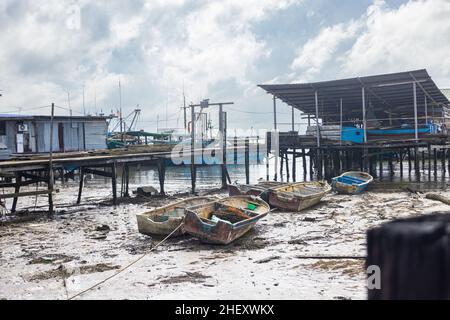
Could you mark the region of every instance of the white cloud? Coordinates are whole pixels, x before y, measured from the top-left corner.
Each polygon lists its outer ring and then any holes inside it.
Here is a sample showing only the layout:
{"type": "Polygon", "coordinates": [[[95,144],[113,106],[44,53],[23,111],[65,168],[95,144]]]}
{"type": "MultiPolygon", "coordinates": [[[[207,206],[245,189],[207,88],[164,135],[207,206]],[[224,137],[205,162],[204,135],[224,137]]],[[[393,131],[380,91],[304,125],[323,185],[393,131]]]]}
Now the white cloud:
{"type": "Polygon", "coordinates": [[[346,40],[353,38],[360,27],[360,21],[352,21],[345,24],[341,23],[333,26],[324,28],[320,31],[319,35],[309,41],[298,50],[298,54],[291,66],[292,69],[297,70],[303,70],[302,78],[306,79],[310,79],[320,72],[326,63],[328,63],[334,56],[339,46],[346,40]]]}
{"type": "Polygon", "coordinates": [[[334,78],[367,74],[375,74],[425,68],[429,71],[432,77],[442,86],[450,86],[450,0],[427,0],[409,1],[397,8],[389,8],[384,1],[376,0],[368,8],[366,13],[358,19],[328,27],[321,30],[317,36],[309,40],[299,49],[298,54],[292,65],[297,74],[297,79],[306,80],[316,80],[332,73],[334,78]]]}
{"type": "Polygon", "coordinates": [[[72,105],[81,111],[83,83],[86,85],[86,101],[92,107],[96,95],[97,110],[118,106],[118,79],[122,80],[125,104],[130,106],[139,103],[150,108],[145,114],[148,118],[155,118],[153,111],[161,110],[169,98],[170,112],[177,112],[181,99],[181,90],[184,81],[189,99],[195,101],[210,95],[209,88],[222,81],[232,80],[245,90],[251,83],[246,74],[260,58],[268,57],[270,49],[263,41],[257,39],[251,28],[252,24],[263,20],[278,10],[282,10],[302,0],[235,0],[219,1],[179,0],[163,1],[147,0],[128,2],[119,1],[91,2],[86,0],[12,1],[2,1],[0,16],[0,26],[5,26],[0,38],[3,44],[0,48],[0,62],[3,68],[0,78],[0,87],[4,94],[0,101],[0,112],[12,106],[29,106],[47,104],[53,101],[66,106],[67,90],[71,91],[72,105]],[[78,21],[74,13],[81,13],[78,21]],[[78,30],[77,21],[81,22],[78,30]]]}

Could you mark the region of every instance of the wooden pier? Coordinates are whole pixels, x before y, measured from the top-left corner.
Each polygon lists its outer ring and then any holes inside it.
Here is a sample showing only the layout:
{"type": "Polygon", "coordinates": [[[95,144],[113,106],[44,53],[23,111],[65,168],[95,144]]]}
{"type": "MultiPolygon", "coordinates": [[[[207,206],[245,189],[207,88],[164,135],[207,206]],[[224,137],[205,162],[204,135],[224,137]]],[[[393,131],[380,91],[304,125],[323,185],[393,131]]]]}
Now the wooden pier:
{"type": "MultiPolygon", "coordinates": [[[[322,141],[320,148],[308,137],[300,136],[296,132],[288,133],[279,133],[278,151],[280,160],[279,167],[275,169],[276,174],[272,177],[268,176],[268,180],[276,180],[290,182],[313,180],[330,180],[346,171],[364,171],[369,173],[375,178],[381,181],[397,178],[417,182],[426,181],[436,181],[450,176],[450,138],[446,136],[436,136],[422,139],[418,141],[386,141],[361,145],[344,145],[331,141],[322,141]],[[298,159],[301,159],[301,176],[297,174],[299,163],[298,159]]],[[[270,151],[271,132],[267,138],[269,142],[270,151]]]]}
{"type": "MultiPolygon", "coordinates": [[[[8,161],[0,161],[0,189],[14,188],[14,192],[0,195],[0,199],[13,198],[11,212],[15,212],[19,198],[47,194],[49,198],[49,212],[53,213],[53,202],[52,195],[59,191],[54,186],[54,181],[59,179],[63,182],[70,177],[74,178],[76,172],[80,176],[77,203],[81,203],[84,184],[84,178],[87,173],[111,179],[111,184],[113,204],[117,205],[118,195],[118,169],[121,169],[121,197],[129,197],[129,175],[130,167],[144,165],[156,168],[158,172],[160,195],[165,195],[165,185],[167,161],[171,158],[172,154],[171,150],[151,152],[152,147],[150,146],[140,152],[133,152],[133,150],[103,150],[92,152],[54,154],[52,161],[48,155],[30,155],[29,158],[16,159],[8,161]],[[48,188],[34,191],[21,192],[21,187],[43,184],[48,188]]],[[[248,183],[250,175],[249,140],[247,138],[244,147],[235,146],[227,151],[231,154],[235,153],[234,158],[237,159],[237,153],[242,152],[245,156],[245,165],[246,179],[248,183]]],[[[222,188],[226,188],[231,181],[226,164],[222,164],[222,188]]],[[[196,189],[197,169],[199,165],[194,162],[191,166],[192,193],[195,194],[196,189]]],[[[192,155],[217,153],[220,149],[203,148],[193,150],[192,155]]],[[[261,146],[257,145],[258,151],[261,146]]]]}

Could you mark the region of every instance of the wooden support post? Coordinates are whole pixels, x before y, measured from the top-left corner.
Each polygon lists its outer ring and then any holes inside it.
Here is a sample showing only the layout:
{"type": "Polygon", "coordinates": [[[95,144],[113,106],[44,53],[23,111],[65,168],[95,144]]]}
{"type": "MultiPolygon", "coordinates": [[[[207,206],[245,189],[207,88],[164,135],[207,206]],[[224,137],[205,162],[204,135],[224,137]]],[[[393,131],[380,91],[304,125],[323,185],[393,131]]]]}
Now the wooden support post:
{"type": "Polygon", "coordinates": [[[441,165],[442,177],[444,180],[446,173],[446,165],[445,161],[446,157],[445,150],[443,147],[441,150],[441,165]]]}
{"type": "Polygon", "coordinates": [[[403,150],[401,150],[399,151],[399,155],[400,171],[400,178],[403,179],[403,150]]]}
{"type": "Polygon", "coordinates": [[[286,150],[285,157],[286,170],[287,178],[287,182],[290,182],[290,175],[289,162],[288,153],[286,150]]]}
{"type": "Polygon", "coordinates": [[[314,170],[313,166],[315,161],[314,162],[314,157],[316,154],[317,153],[313,151],[315,150],[309,149],[309,169],[310,181],[313,181],[314,179],[314,170]]]}
{"type": "Polygon", "coordinates": [[[292,181],[295,182],[296,182],[296,166],[297,158],[296,149],[293,149],[292,168],[292,181]]]}
{"type": "Polygon", "coordinates": [[[280,171],[280,181],[282,182],[284,181],[283,174],[284,158],[283,154],[284,156],[284,154],[282,150],[280,153],[280,169],[279,167],[280,171]]]}
{"type": "Polygon", "coordinates": [[[125,182],[125,186],[124,197],[130,197],[129,190],[129,165],[127,164],[125,164],[124,169],[125,179],[124,184],[125,182]]]}
{"type": "Polygon", "coordinates": [[[428,180],[431,181],[431,158],[432,156],[431,145],[429,142],[427,147],[428,151],[428,180]]]}
{"type": "MultiPolygon", "coordinates": [[[[22,180],[22,175],[21,177],[20,173],[15,173],[15,189],[14,193],[17,194],[20,192],[20,188],[22,180]]],[[[14,213],[16,212],[17,203],[18,201],[18,197],[14,197],[13,200],[13,202],[11,212],[14,213]]]]}
{"type": "Polygon", "coordinates": [[[415,146],[414,151],[414,163],[416,178],[418,178],[420,181],[420,176],[419,159],[419,155],[418,146],[415,146]]]}
{"type": "Polygon", "coordinates": [[[411,176],[412,166],[411,155],[411,151],[409,147],[407,148],[408,164],[409,176],[411,176]]]}
{"type": "Polygon", "coordinates": [[[391,157],[389,155],[388,160],[389,177],[390,175],[391,179],[394,173],[393,162],[391,157]]]}
{"type": "Polygon", "coordinates": [[[421,152],[422,167],[422,171],[425,172],[425,152],[423,149],[421,152]]]}
{"type": "Polygon", "coordinates": [[[160,188],[160,194],[161,196],[165,196],[165,178],[166,168],[165,161],[164,159],[160,159],[159,161],[158,159],[158,173],[160,188]]]}
{"type": "Polygon", "coordinates": [[[304,149],[302,149],[302,157],[303,173],[304,181],[308,180],[307,179],[307,171],[306,154],[306,150],[304,149]]]}
{"type": "Polygon", "coordinates": [[[77,203],[78,204],[82,203],[81,202],[82,192],[84,184],[84,168],[82,167],[80,167],[80,176],[79,189],[77,203]]]}
{"type": "Polygon", "coordinates": [[[437,150],[435,147],[433,150],[434,167],[434,176],[436,179],[437,175],[437,150]]]}
{"type": "Polygon", "coordinates": [[[112,184],[113,202],[114,205],[117,205],[117,166],[116,162],[112,162],[114,163],[111,166],[111,172],[112,184]]]}
{"type": "Polygon", "coordinates": [[[250,176],[249,167],[250,163],[249,154],[249,138],[246,138],[245,143],[245,170],[246,180],[246,184],[250,184],[250,176]]]}

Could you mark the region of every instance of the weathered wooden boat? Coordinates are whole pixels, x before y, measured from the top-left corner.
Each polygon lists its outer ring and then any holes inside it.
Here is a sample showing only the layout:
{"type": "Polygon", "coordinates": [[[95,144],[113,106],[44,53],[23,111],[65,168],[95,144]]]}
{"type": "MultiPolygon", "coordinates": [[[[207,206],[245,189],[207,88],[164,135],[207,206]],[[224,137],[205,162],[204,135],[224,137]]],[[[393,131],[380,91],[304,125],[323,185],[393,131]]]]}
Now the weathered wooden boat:
{"type": "Polygon", "coordinates": [[[239,238],[252,229],[257,222],[268,214],[270,210],[270,206],[260,198],[252,196],[234,196],[210,203],[187,209],[183,227],[184,231],[204,242],[214,244],[228,244],[239,238]]]}
{"type": "Polygon", "coordinates": [[[319,203],[325,195],[331,191],[331,187],[326,181],[320,181],[318,182],[307,182],[293,183],[270,189],[268,193],[269,201],[270,205],[282,209],[290,211],[296,211],[298,212],[313,206],[319,203]]]}
{"type": "Polygon", "coordinates": [[[340,193],[349,194],[357,194],[363,192],[367,187],[373,180],[373,178],[369,173],[354,171],[349,172],[345,172],[340,176],[332,179],[332,186],[333,190],[340,193]]]}
{"type": "Polygon", "coordinates": [[[264,201],[268,202],[268,199],[266,191],[272,188],[287,185],[287,183],[271,181],[264,181],[257,184],[249,185],[234,184],[228,185],[229,195],[232,196],[247,195],[260,196],[264,201]]]}
{"type": "MultiPolygon", "coordinates": [[[[193,197],[176,202],[168,205],[136,216],[137,218],[138,229],[140,233],[147,235],[165,236],[170,234],[177,228],[178,228],[185,218],[185,211],[187,208],[200,205],[217,200],[217,197],[193,197]]],[[[183,234],[182,228],[173,235],[175,236],[179,236],[183,234]]]]}

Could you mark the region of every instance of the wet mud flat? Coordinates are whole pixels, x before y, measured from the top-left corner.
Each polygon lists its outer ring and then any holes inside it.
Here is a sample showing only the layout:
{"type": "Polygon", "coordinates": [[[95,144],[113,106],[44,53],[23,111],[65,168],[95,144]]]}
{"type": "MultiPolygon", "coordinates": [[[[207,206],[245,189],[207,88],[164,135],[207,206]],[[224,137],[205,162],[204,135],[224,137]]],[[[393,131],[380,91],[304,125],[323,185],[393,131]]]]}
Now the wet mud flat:
{"type": "MultiPolygon", "coordinates": [[[[329,194],[321,204],[300,213],[274,212],[258,223],[255,229],[237,241],[227,246],[206,245],[188,236],[170,239],[123,273],[76,299],[366,299],[364,259],[366,229],[395,218],[419,215],[438,210],[448,210],[449,206],[425,198],[423,194],[400,189],[387,192],[377,190],[354,196],[329,194]]],[[[141,201],[131,200],[114,207],[102,202],[109,194],[109,188],[91,187],[81,206],[73,206],[77,186],[67,186],[56,196],[57,214],[52,218],[39,214],[40,206],[45,207],[46,198],[21,200],[21,205],[37,209],[38,213],[25,215],[23,221],[0,223],[0,299],[67,299],[108,277],[151,250],[161,240],[138,234],[135,215],[170,202],[179,196],[141,201]]],[[[450,196],[450,192],[440,191],[442,195],[450,196]]]]}

